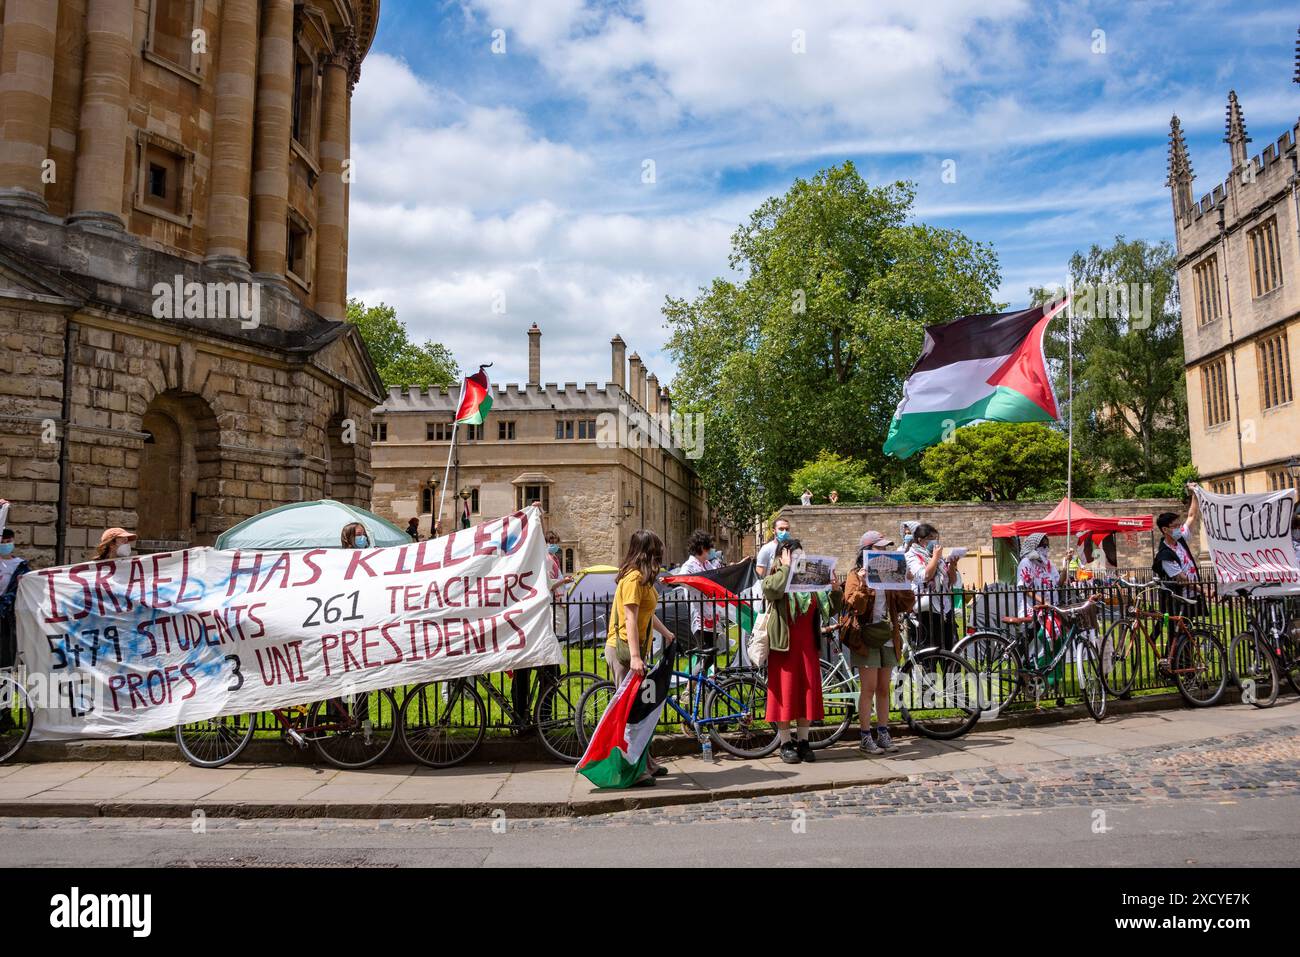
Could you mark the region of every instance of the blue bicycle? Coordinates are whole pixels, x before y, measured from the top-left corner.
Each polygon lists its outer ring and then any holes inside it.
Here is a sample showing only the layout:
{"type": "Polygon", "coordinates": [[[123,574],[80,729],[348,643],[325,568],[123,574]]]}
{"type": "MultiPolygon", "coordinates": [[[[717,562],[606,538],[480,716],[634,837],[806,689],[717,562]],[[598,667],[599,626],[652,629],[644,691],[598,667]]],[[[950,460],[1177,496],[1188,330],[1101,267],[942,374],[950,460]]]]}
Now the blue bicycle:
{"type": "MultiPolygon", "coordinates": [[[[743,759],[763,757],[775,751],[779,743],[776,728],[764,719],[766,708],[766,683],[761,672],[748,669],[726,670],[720,674],[715,673],[716,651],[692,651],[687,660],[696,659],[700,664],[699,671],[673,671],[672,693],[666,703],[676,714],[684,729],[702,740],[706,734],[715,746],[743,759]]],[[[576,718],[579,742],[584,750],[616,689],[611,681],[605,680],[588,688],[580,701],[576,718]]]]}

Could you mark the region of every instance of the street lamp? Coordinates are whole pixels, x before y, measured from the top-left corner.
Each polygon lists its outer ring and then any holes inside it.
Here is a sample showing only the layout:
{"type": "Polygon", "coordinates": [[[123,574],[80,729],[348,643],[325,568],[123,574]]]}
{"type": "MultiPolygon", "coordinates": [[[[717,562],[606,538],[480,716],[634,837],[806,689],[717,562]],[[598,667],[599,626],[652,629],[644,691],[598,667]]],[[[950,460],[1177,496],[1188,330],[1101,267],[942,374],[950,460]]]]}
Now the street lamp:
{"type": "Polygon", "coordinates": [[[634,505],[630,499],[623,504],[623,514],[624,518],[630,518],[634,511],[634,505]]]}
{"type": "Polygon", "coordinates": [[[1288,461],[1285,467],[1294,488],[1300,488],[1300,459],[1293,455],[1288,461]]]}

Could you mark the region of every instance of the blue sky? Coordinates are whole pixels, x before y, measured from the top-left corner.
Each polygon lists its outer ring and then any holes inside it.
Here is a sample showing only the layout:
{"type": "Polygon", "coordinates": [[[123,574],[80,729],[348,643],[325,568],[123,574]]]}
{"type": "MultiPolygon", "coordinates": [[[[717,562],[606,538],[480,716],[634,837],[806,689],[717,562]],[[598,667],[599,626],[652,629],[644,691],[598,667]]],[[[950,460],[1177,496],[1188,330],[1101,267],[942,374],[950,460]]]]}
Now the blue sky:
{"type": "Polygon", "coordinates": [[[601,3],[568,0],[383,0],[379,30],[354,96],[349,294],[394,305],[414,336],[445,341],[465,368],[492,360],[494,381],[522,381],[526,371],[526,328],[535,321],[542,329],[544,381],[607,381],[609,338],[617,331],[665,382],[671,375],[660,308],[666,295],[688,296],[716,275],[726,275],[730,234],[766,196],[782,193],[794,178],[851,158],[871,183],[907,179],[917,183],[916,218],[993,244],[1002,265],[1001,300],[1023,306],[1030,285],[1063,282],[1070,254],[1116,236],[1173,239],[1166,175],[1168,117],[1177,111],[1187,135],[1199,198],[1227,175],[1224,114],[1228,89],[1238,91],[1255,154],[1297,121],[1300,87],[1291,82],[1300,12],[1292,2],[1065,2],[921,0],[654,0],[601,3]],[[943,182],[948,159],[957,177],[943,182]]]}

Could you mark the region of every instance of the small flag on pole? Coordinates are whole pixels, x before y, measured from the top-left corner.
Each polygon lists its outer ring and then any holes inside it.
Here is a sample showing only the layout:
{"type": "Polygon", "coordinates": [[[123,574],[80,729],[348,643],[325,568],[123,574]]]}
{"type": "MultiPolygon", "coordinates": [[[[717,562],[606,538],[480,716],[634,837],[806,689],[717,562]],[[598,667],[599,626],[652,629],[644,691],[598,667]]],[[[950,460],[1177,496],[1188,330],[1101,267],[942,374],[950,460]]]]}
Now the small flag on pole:
{"type": "Polygon", "coordinates": [[[489,381],[483,365],[478,371],[464,380],[461,399],[454,422],[458,424],[476,425],[482,424],[493,403],[489,390],[489,381]]]}

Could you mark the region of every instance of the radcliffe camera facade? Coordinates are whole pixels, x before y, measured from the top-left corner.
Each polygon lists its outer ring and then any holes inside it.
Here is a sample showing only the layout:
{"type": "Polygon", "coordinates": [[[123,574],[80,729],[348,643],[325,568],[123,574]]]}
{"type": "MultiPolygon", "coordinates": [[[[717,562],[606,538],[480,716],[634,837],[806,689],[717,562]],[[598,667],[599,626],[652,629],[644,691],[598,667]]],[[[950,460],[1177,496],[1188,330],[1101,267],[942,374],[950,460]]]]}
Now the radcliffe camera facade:
{"type": "Polygon", "coordinates": [[[13,505],[8,521],[40,565],[77,561],[109,526],[136,529],[145,548],[211,544],[222,530],[275,504],[326,497],[369,506],[371,410],[387,395],[355,327],[343,321],[346,300],[350,109],[353,88],[376,29],[379,0],[133,0],[0,0],[0,421],[0,478],[13,505]]]}

